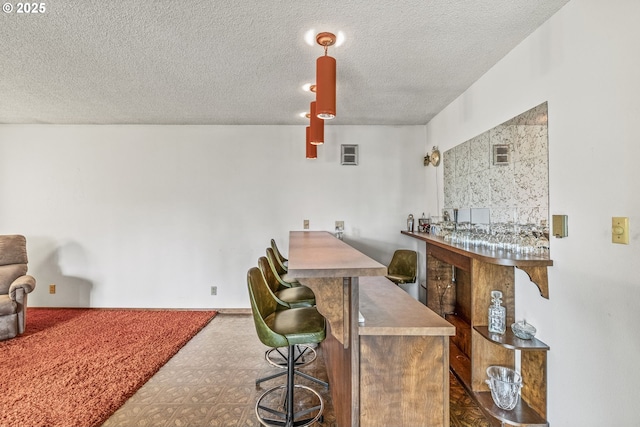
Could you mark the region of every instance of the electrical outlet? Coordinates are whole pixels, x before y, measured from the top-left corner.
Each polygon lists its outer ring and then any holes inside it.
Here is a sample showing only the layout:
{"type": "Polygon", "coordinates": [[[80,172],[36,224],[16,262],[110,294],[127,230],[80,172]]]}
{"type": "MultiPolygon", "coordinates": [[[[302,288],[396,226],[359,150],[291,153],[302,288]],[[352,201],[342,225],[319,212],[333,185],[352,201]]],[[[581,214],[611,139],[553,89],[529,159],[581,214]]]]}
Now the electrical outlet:
{"type": "Polygon", "coordinates": [[[56,292],[56,285],[54,284],[50,284],[49,287],[49,293],[51,294],[55,294],[56,292]]]}
{"type": "Polygon", "coordinates": [[[344,230],[344,221],[335,221],[335,228],[337,229],[344,230]]]}
{"type": "Polygon", "coordinates": [[[309,228],[309,220],[307,219],[306,218],[303,222],[303,229],[308,230],[309,228]]]}
{"type": "Polygon", "coordinates": [[[211,286],[211,295],[217,295],[217,286],[211,286]]]}

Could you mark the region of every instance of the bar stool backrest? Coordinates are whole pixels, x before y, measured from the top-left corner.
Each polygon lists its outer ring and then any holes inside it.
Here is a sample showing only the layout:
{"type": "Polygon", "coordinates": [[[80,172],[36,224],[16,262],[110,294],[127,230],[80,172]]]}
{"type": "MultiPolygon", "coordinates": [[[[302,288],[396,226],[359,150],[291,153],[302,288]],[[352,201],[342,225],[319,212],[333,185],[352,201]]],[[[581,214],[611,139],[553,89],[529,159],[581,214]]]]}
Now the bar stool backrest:
{"type": "Polygon", "coordinates": [[[266,249],[266,254],[269,261],[280,276],[282,276],[287,273],[287,271],[277,259],[275,253],[272,248],[271,249],[270,247],[266,249]]]}
{"type": "Polygon", "coordinates": [[[266,283],[273,293],[277,292],[281,286],[281,285],[274,273],[272,268],[267,258],[263,256],[258,259],[258,267],[262,273],[264,277],[266,283]]]}
{"type": "Polygon", "coordinates": [[[391,261],[388,267],[388,275],[399,275],[408,277],[406,282],[411,283],[415,282],[417,273],[417,252],[412,250],[400,249],[395,251],[391,261]]]}
{"type": "Polygon", "coordinates": [[[279,250],[274,239],[271,239],[271,247],[273,250],[277,258],[284,267],[284,263],[288,261],[287,258],[285,258],[279,250]]]}
{"type": "Polygon", "coordinates": [[[247,277],[248,288],[256,331],[261,342],[269,347],[288,347],[289,343],[285,336],[275,333],[269,325],[272,318],[278,307],[278,303],[273,298],[269,290],[260,270],[256,266],[248,270],[247,277]]]}

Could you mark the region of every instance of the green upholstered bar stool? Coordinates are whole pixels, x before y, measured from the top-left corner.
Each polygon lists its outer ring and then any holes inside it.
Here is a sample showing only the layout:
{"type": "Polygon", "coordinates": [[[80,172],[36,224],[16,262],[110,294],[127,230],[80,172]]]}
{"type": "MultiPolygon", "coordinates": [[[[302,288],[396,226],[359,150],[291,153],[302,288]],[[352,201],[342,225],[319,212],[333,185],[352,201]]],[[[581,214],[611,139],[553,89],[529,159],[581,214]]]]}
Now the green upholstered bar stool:
{"type": "MultiPolygon", "coordinates": [[[[318,312],[315,307],[303,307],[278,310],[279,303],[274,299],[258,267],[252,267],[247,274],[247,282],[254,322],[259,339],[264,344],[270,347],[288,347],[291,355],[296,345],[321,343],[325,338],[325,319],[318,312]]],[[[260,423],[265,426],[303,427],[308,426],[321,419],[324,407],[324,403],[320,395],[313,389],[301,384],[295,384],[294,379],[296,370],[294,358],[290,357],[288,360],[286,384],[274,387],[266,391],[258,398],[255,409],[256,415],[260,423]],[[303,400],[311,402],[309,407],[301,408],[294,400],[298,394],[297,391],[309,395],[303,400]],[[284,407],[280,398],[284,391],[284,407]]]]}
{"type": "Polygon", "coordinates": [[[300,283],[295,279],[290,278],[287,273],[287,270],[282,267],[278,260],[273,249],[269,247],[266,250],[266,256],[271,266],[274,273],[278,280],[283,286],[288,287],[293,287],[300,286],[300,283]]]}
{"type": "Polygon", "coordinates": [[[289,267],[287,265],[288,261],[289,260],[285,257],[283,255],[279,250],[274,239],[271,239],[270,244],[271,248],[274,252],[276,256],[276,258],[280,263],[285,270],[289,267]]]}
{"type": "Polygon", "coordinates": [[[387,278],[396,284],[415,283],[417,272],[417,252],[412,250],[401,249],[395,251],[391,261],[387,269],[388,271],[387,278]]]}
{"type": "MultiPolygon", "coordinates": [[[[278,310],[293,308],[308,307],[315,305],[315,295],[311,289],[302,285],[297,287],[287,288],[279,283],[266,257],[260,257],[258,261],[258,267],[272,296],[278,303],[278,310]]],[[[314,348],[308,345],[296,345],[294,350],[295,366],[298,368],[306,365],[316,360],[317,354],[314,348]]],[[[289,356],[288,348],[271,348],[265,352],[265,360],[274,366],[281,368],[286,368],[289,356]]],[[[296,374],[326,387],[328,387],[328,383],[302,372],[296,370],[296,374]]],[[[286,372],[279,372],[279,373],[257,379],[256,386],[260,383],[286,374],[286,372]]]]}

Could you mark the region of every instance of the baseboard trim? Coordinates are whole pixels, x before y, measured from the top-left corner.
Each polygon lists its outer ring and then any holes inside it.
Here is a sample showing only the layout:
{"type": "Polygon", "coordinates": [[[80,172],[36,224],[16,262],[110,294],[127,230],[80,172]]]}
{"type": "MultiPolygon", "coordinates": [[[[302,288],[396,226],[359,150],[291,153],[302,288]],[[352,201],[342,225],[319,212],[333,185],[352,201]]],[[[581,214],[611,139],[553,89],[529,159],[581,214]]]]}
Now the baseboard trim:
{"type": "Polygon", "coordinates": [[[219,309],[217,308],[212,309],[214,310],[221,314],[252,314],[252,310],[249,308],[221,308],[219,309]]]}

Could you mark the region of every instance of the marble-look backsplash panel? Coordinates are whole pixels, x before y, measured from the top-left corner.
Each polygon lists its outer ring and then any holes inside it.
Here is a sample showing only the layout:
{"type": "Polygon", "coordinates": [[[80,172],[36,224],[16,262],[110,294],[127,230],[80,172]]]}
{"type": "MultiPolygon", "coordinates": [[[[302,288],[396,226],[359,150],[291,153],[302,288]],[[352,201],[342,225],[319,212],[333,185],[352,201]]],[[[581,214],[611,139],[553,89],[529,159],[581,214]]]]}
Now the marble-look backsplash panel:
{"type": "Polygon", "coordinates": [[[492,222],[540,223],[542,219],[548,222],[548,147],[547,102],[528,111],[443,153],[444,201],[446,209],[489,208],[492,222]],[[495,165],[493,159],[493,150],[495,145],[504,145],[508,148],[509,162],[505,165],[495,165]]]}

